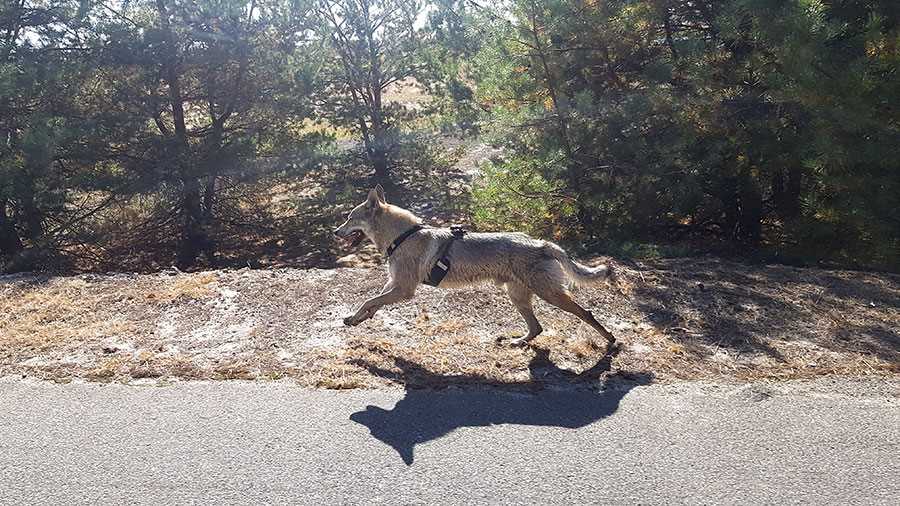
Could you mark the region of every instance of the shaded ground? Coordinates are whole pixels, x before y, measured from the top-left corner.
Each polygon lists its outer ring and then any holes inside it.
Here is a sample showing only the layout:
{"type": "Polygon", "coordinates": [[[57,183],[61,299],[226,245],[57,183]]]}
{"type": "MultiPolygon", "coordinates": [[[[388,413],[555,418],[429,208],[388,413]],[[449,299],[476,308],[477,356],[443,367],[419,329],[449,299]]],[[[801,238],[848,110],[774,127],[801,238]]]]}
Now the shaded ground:
{"type": "Polygon", "coordinates": [[[340,319],[383,285],[381,268],[235,270],[192,273],[165,272],[149,275],[90,275],[59,277],[20,275],[0,277],[0,374],[19,374],[51,379],[133,380],[143,378],[294,378],[303,385],[348,388],[398,383],[417,387],[452,384],[519,384],[526,388],[544,383],[592,382],[602,374],[652,375],[658,380],[713,378],[728,380],[805,378],[826,375],[895,375],[900,373],[900,276],[775,266],[751,266],[712,259],[700,258],[648,262],[622,268],[622,294],[608,287],[575,293],[622,342],[621,352],[604,364],[604,344],[588,326],[539,302],[537,312],[547,331],[527,349],[498,346],[496,338],[522,333],[524,324],[500,290],[492,286],[463,290],[439,290],[423,286],[414,300],[379,312],[375,318],[355,328],[344,328],[340,319]]]}

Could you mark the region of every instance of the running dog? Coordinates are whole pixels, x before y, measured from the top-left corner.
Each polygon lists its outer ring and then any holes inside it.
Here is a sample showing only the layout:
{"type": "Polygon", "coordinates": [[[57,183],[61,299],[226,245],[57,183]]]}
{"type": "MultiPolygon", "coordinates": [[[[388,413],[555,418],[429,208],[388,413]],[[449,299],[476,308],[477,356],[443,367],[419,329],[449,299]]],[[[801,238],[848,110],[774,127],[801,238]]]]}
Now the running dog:
{"type": "Polygon", "coordinates": [[[364,302],[355,314],[343,319],[345,325],[354,326],[370,318],[383,306],[411,299],[421,282],[442,288],[457,288],[491,280],[503,288],[527,324],[527,335],[509,341],[514,345],[524,345],[544,331],[532,309],[532,296],[536,295],[554,306],[573,314],[591,326],[607,340],[609,349],[615,342],[614,336],[596,320],[592,314],[573,300],[566,286],[571,282],[580,285],[591,285],[612,279],[613,273],[611,266],[589,267],[573,261],[561,247],[553,243],[534,239],[522,233],[466,233],[458,229],[424,227],[420,219],[407,210],[388,203],[380,184],[370,191],[365,202],[355,207],[344,224],[333,232],[349,247],[357,246],[365,237],[371,239],[382,254],[387,256],[389,277],[380,294],[364,302]]]}

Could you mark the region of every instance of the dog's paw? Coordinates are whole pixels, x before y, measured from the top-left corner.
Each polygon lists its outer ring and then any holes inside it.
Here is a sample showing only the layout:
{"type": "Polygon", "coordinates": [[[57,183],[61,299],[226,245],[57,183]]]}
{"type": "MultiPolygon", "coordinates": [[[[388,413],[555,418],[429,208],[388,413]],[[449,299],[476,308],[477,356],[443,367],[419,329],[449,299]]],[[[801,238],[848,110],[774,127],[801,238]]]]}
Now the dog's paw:
{"type": "Polygon", "coordinates": [[[606,339],[607,343],[608,346],[612,346],[616,344],[617,341],[615,337],[610,332],[606,331],[606,332],[602,333],[603,337],[606,339]]]}
{"type": "Polygon", "coordinates": [[[520,336],[522,337],[517,337],[506,340],[505,343],[507,346],[514,347],[522,347],[529,346],[534,338],[526,336],[520,336]]]}
{"type": "Polygon", "coordinates": [[[357,325],[360,321],[355,320],[354,316],[349,316],[344,318],[343,319],[343,324],[346,326],[353,326],[357,325]]]}

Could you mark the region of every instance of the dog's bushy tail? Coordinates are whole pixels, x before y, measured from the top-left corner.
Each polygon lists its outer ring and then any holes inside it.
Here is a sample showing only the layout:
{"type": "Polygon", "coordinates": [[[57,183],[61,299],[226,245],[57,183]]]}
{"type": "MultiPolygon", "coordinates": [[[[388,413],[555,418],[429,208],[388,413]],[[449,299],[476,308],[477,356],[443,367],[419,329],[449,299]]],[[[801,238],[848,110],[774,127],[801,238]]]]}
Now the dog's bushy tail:
{"type": "Polygon", "coordinates": [[[545,247],[546,253],[560,263],[564,271],[571,281],[577,285],[592,285],[604,282],[615,283],[615,273],[612,265],[608,264],[602,264],[595,267],[590,267],[579,263],[573,260],[566,251],[556,244],[548,242],[545,247]]]}

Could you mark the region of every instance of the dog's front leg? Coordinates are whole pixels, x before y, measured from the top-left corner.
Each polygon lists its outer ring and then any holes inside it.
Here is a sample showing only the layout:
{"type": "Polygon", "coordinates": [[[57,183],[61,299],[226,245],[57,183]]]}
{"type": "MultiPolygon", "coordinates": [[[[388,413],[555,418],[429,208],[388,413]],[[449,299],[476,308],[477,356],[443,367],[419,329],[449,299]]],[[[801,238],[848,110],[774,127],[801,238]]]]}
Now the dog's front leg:
{"type": "Polygon", "coordinates": [[[389,280],[383,289],[381,294],[366,301],[353,316],[344,318],[343,323],[349,326],[354,326],[374,316],[377,310],[384,306],[405,300],[411,299],[414,293],[414,284],[412,290],[404,289],[402,284],[393,283],[389,280]]]}

